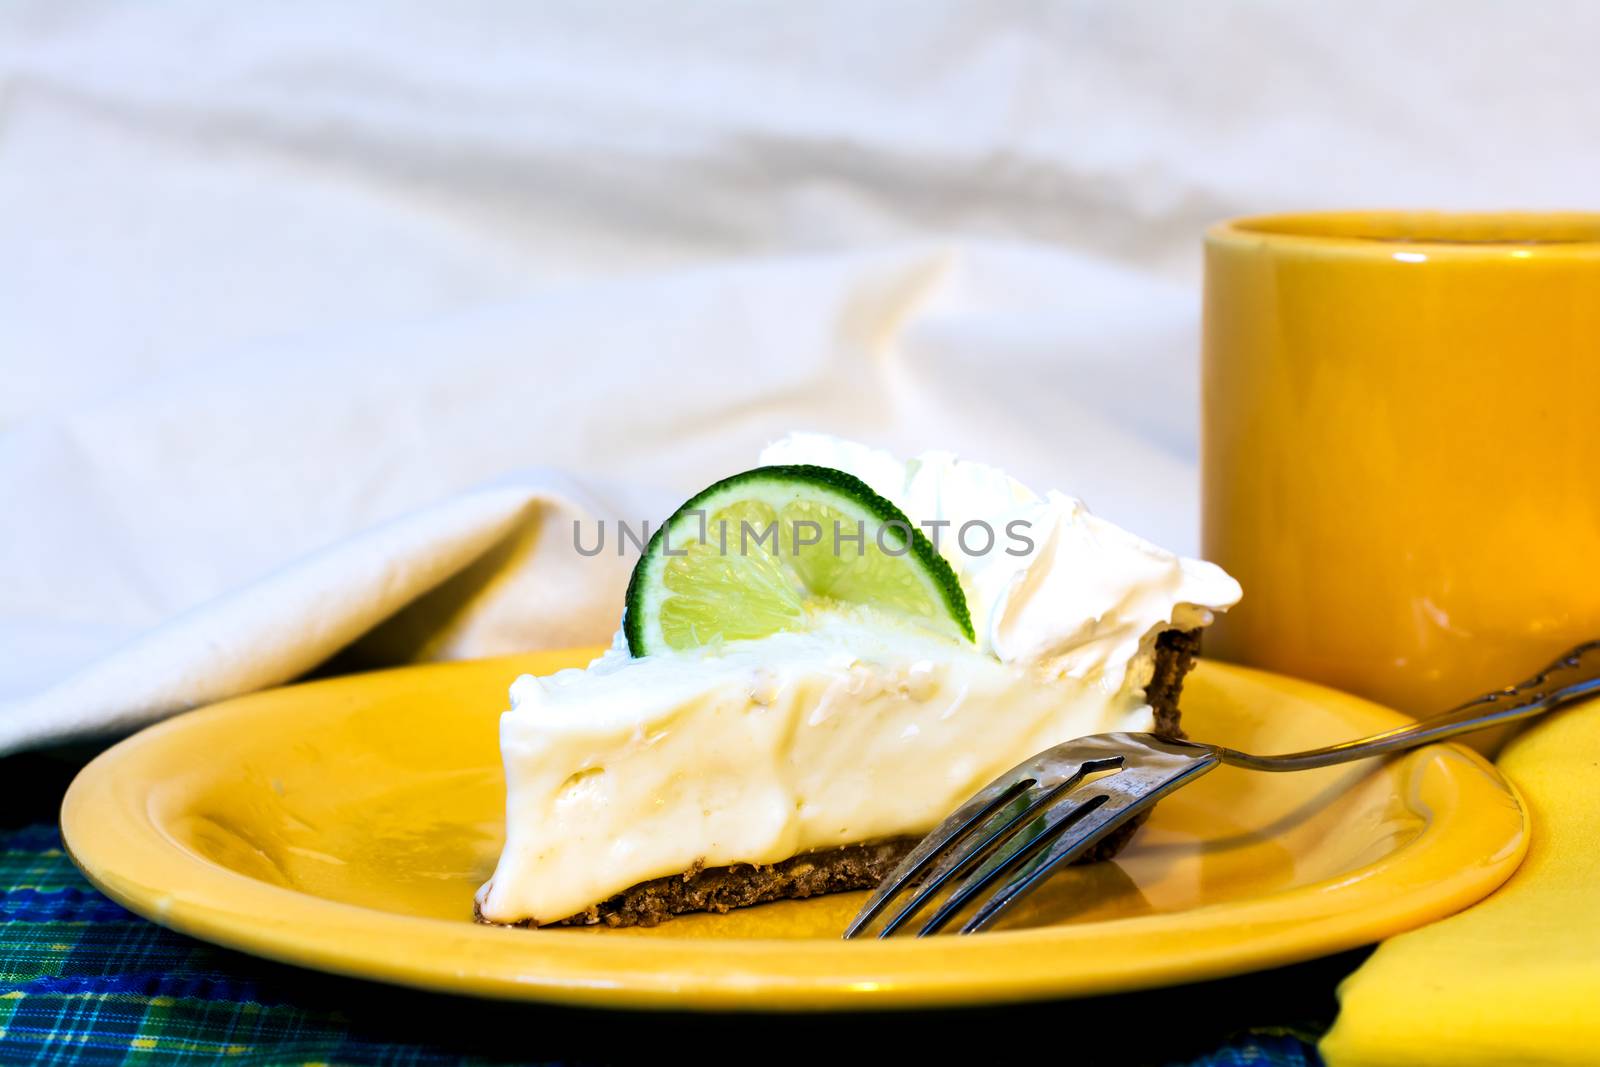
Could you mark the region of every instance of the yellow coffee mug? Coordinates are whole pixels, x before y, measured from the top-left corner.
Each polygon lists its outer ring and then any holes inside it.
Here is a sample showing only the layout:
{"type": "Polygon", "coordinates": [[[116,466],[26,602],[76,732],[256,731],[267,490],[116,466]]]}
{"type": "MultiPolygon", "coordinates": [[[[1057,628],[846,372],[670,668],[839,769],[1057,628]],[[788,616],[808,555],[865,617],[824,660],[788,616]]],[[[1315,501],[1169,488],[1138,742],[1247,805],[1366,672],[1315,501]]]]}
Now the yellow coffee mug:
{"type": "Polygon", "coordinates": [[[1207,654],[1317,680],[1413,713],[1432,712],[1527,676],[1574,642],[1600,636],[1600,214],[1464,214],[1343,212],[1251,218],[1218,225],[1207,234],[1203,358],[1203,551],[1241,580],[1246,598],[1207,635],[1207,654]]]}

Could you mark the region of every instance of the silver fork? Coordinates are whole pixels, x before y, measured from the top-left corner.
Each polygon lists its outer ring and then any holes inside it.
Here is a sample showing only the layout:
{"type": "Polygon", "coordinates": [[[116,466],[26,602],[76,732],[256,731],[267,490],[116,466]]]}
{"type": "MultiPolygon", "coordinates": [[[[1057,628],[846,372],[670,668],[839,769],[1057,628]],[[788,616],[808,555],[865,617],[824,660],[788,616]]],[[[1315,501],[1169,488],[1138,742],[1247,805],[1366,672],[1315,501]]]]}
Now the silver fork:
{"type": "Polygon", "coordinates": [[[1166,796],[1223,764],[1259,771],[1306,770],[1395,753],[1497,725],[1530,718],[1600,692],[1600,643],[1599,639],[1572,648],[1543,671],[1519,685],[1492,692],[1437,716],[1361,739],[1290,754],[1262,757],[1223,747],[1142,734],[1120,733],[1088,736],[1053,747],[1012,769],[976,794],[915,847],[880,886],[846,929],[845,939],[862,937],[874,928],[881,939],[901,930],[948,887],[949,891],[916,932],[917,937],[938,933],[964,912],[970,912],[958,931],[965,934],[984,930],[1058,870],[1090,853],[1097,845],[1166,796]],[[889,904],[904,893],[910,896],[892,913],[889,904]]]}

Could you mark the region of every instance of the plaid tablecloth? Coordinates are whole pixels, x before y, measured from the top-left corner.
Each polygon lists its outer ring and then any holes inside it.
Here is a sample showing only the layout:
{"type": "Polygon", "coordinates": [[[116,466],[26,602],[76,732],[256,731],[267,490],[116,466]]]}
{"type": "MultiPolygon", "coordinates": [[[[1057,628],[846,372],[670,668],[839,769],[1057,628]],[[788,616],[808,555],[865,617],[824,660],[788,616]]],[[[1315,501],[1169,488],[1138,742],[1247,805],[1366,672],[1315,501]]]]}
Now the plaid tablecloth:
{"type": "Polygon", "coordinates": [[[1332,985],[1359,960],[1348,955],[1267,975],[1134,996],[1013,1008],[916,1014],[786,1017],[618,1014],[472,1001],[329,977],[218,949],[150,924],[107,900],[81,877],[63,851],[55,822],[37,819],[57,805],[71,761],[28,757],[0,761],[11,827],[0,827],[0,1063],[164,1064],[176,1063],[298,1064],[613,1063],[662,1058],[649,1050],[757,1050],[767,1060],[826,1044],[841,1063],[851,1050],[878,1060],[890,1050],[907,1057],[936,1048],[957,1032],[1001,1044],[1010,1039],[1084,1049],[1084,1035],[1095,1035],[1118,1048],[1118,1062],[1297,1067],[1319,1063],[1311,1043],[1332,1015],[1332,985]]]}

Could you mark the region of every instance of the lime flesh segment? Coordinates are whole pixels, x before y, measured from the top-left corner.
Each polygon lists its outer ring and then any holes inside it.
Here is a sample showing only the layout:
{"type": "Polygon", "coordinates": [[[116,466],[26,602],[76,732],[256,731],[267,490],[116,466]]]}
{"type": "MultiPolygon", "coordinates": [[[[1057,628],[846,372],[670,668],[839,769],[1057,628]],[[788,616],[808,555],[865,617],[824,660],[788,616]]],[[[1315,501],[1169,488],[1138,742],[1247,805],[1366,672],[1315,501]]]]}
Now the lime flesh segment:
{"type": "Polygon", "coordinates": [[[721,641],[748,639],[802,626],[805,616],[804,597],[777,555],[759,547],[742,551],[722,551],[721,546],[730,534],[735,547],[747,521],[760,531],[775,521],[771,508],[759,502],[742,501],[708,516],[712,536],[683,546],[684,556],[664,558],[661,581],[667,593],[659,602],[658,621],[663,642],[674,650],[699,647],[721,641]]]}
{"type": "Polygon", "coordinates": [[[954,638],[971,640],[972,632],[964,595],[950,566],[896,507],[853,476],[822,466],[783,466],[753,469],[717,483],[683,505],[652,537],[630,580],[624,626],[630,650],[636,657],[663,650],[685,650],[805,628],[817,617],[846,606],[862,606],[911,621],[954,638]]]}
{"type": "Polygon", "coordinates": [[[886,542],[887,552],[877,544],[876,528],[868,530],[866,521],[851,518],[824,503],[807,499],[784,506],[780,518],[781,550],[788,553],[786,560],[810,593],[840,602],[869,605],[883,611],[934,622],[947,616],[941,599],[934,596],[915,565],[907,561],[902,541],[886,542]],[[814,546],[802,543],[819,528],[823,540],[814,546]]]}

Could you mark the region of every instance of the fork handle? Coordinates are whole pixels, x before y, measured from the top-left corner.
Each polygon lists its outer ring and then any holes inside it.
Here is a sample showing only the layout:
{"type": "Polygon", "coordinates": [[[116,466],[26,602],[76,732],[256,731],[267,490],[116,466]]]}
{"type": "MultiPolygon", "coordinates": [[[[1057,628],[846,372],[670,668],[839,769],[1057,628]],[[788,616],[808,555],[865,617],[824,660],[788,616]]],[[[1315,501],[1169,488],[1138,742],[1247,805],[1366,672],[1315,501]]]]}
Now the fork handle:
{"type": "Polygon", "coordinates": [[[1301,752],[1271,756],[1256,756],[1223,747],[1217,751],[1225,764],[1263,771],[1290,771],[1319,768],[1410,749],[1498,725],[1528,719],[1585,698],[1600,695],[1600,639],[1575,646],[1535,676],[1515,686],[1491,692],[1438,715],[1365,738],[1301,752]]]}

